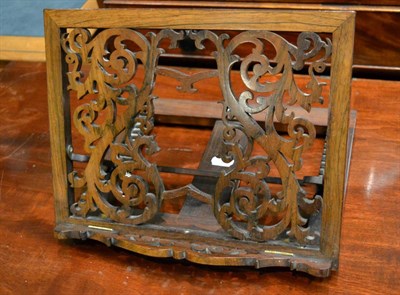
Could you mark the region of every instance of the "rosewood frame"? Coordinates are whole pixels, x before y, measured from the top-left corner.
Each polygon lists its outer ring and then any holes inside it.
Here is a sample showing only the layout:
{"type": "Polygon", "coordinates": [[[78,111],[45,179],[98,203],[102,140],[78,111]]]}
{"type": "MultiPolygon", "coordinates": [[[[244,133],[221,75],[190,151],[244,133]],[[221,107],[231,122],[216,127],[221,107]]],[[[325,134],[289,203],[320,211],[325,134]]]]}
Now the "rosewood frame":
{"type": "MultiPolygon", "coordinates": [[[[346,181],[346,168],[349,122],[349,117],[354,31],[355,13],[334,11],[308,11],[235,9],[221,10],[197,9],[108,9],[104,10],[48,10],[44,12],[45,26],[49,113],[56,223],[59,238],[92,238],[140,253],[153,256],[164,257],[172,256],[178,259],[184,258],[197,263],[217,265],[247,265],[252,264],[257,267],[274,266],[286,266],[318,276],[327,277],[332,269],[337,269],[338,263],[342,212],[346,181]],[[326,166],[322,215],[320,250],[311,254],[299,249],[281,249],[265,246],[266,259],[247,260],[234,257],[209,257],[180,249],[154,249],[150,247],[143,247],[113,238],[117,231],[124,230],[124,224],[114,224],[111,230],[106,222],[94,222],[82,221],[70,218],[67,170],[71,164],[67,157],[66,143],[70,135],[66,134],[66,114],[70,111],[64,102],[68,97],[65,85],[66,79],[63,73],[66,69],[60,42],[61,34],[68,28],[160,28],[200,30],[204,29],[221,30],[250,30],[289,31],[295,32],[312,31],[318,33],[332,33],[333,49],[331,63],[330,112],[328,121],[326,166]]],[[[142,234],[147,231],[138,229],[135,233],[142,234]]],[[[154,235],[154,229],[147,232],[154,235]]],[[[177,234],[178,239],[183,235],[177,234]]]]}

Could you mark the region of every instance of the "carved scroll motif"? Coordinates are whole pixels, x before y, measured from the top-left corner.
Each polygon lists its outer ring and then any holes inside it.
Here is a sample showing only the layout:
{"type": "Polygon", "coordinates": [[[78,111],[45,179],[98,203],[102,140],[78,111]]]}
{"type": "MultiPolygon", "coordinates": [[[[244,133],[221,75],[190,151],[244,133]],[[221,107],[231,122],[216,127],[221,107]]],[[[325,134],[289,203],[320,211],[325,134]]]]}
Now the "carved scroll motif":
{"type": "MultiPolygon", "coordinates": [[[[230,39],[227,34],[217,35],[210,31],[186,32],[199,49],[204,49],[203,41],[210,40],[216,48],[214,55],[217,62],[220,85],[224,97],[222,119],[225,125],[223,137],[225,151],[220,157],[227,162],[234,160],[235,164],[219,177],[214,198],[203,197],[213,208],[214,215],[222,227],[236,238],[263,241],[276,238],[286,231],[288,235],[303,244],[313,239],[314,235],[307,226],[308,217],[318,211],[322,201],[319,195],[309,200],[296,178],[296,172],[302,168],[302,153],[312,145],[316,135],[315,128],[312,123],[291,113],[286,113],[286,105],[299,105],[309,112],[313,103],[323,102],[321,96],[323,84],[318,81],[314,74],[324,72],[325,64],[331,53],[331,44],[329,40],[323,41],[317,34],[308,32],[298,34],[297,47],[276,34],[266,31],[246,31],[230,39]],[[302,70],[306,61],[312,59],[308,71],[310,78],[307,92],[303,92],[296,83],[292,70],[302,70]],[[266,181],[272,164],[276,167],[282,181],[282,190],[273,196],[266,181]],[[240,65],[241,78],[247,89],[238,95],[232,89],[230,74],[235,63],[240,65]],[[242,58],[233,53],[244,43],[253,45],[252,53],[242,58]],[[279,135],[273,125],[274,116],[279,122],[287,125],[288,138],[279,135]],[[265,125],[263,129],[253,118],[252,114],[265,112],[265,125]],[[251,157],[254,143],[260,145],[265,152],[265,156],[251,157]],[[276,54],[273,60],[265,54],[265,45],[275,48],[276,54]],[[269,215],[277,217],[274,224],[265,225],[262,221],[269,215]],[[248,138],[246,146],[241,146],[236,138],[243,134],[248,138]]],[[[108,29],[91,34],[88,30],[75,29],[62,37],[62,46],[71,69],[67,74],[69,84],[68,89],[77,93],[78,99],[95,96],[92,100],[77,107],[73,115],[73,123],[85,141],[84,147],[89,159],[82,175],[72,170],[68,176],[71,186],[83,191],[71,208],[73,215],[85,218],[90,212],[99,212],[108,218],[119,222],[137,224],[150,220],[157,212],[163,198],[168,199],[173,198],[174,192],[165,190],[156,165],[150,162],[143,156],[142,151],[153,153],[159,149],[154,137],[150,135],[154,125],[153,119],[154,111],[152,92],[156,74],[169,76],[181,82],[180,91],[195,92],[193,84],[201,80],[218,76],[216,71],[204,72],[190,76],[179,71],[157,66],[158,58],[163,51],[159,46],[162,39],[168,38],[172,47],[185,36],[183,31],[163,30],[156,34],[145,36],[131,29],[108,29]],[[138,87],[133,82],[139,62],[146,66],[142,86],[138,87]],[[126,47],[126,42],[134,43],[138,51],[133,52],[126,47]],[[83,77],[81,66],[91,67],[87,77],[83,77]],[[126,106],[122,114],[116,111],[121,106],[126,106]],[[97,124],[99,115],[104,119],[97,124]]],[[[180,192],[195,191],[190,186],[186,186],[180,192]]]]}
{"type": "Polygon", "coordinates": [[[150,154],[158,150],[157,144],[150,134],[153,128],[153,118],[154,110],[151,93],[154,85],[156,65],[159,55],[164,51],[157,46],[162,38],[169,38],[172,46],[176,46],[176,42],[182,38],[182,34],[169,30],[162,30],[156,35],[151,33],[148,38],[136,31],[128,29],[109,29],[92,36],[88,30],[75,29],[62,37],[62,47],[66,54],[66,62],[72,66],[72,70],[67,73],[69,83],[68,89],[77,93],[79,100],[90,94],[95,95],[94,99],[76,108],[73,115],[73,123],[85,140],[84,149],[90,156],[82,176],[75,171],[69,173],[68,178],[72,187],[84,189],[78,201],[71,206],[71,210],[74,215],[84,217],[90,212],[100,211],[106,217],[116,221],[136,224],[145,222],[153,217],[158,210],[164,187],[156,166],[148,162],[142,155],[143,150],[150,154]],[[142,64],[147,66],[142,87],[138,87],[131,82],[136,73],[139,59],[142,64]],[[133,42],[139,49],[136,53],[126,48],[125,41],[133,42]],[[88,76],[84,78],[81,70],[82,66],[91,66],[88,76]],[[122,114],[117,113],[117,106],[128,106],[122,114]],[[108,154],[113,165],[104,165],[108,154]],[[99,125],[96,120],[101,115],[104,119],[99,125]]]}
{"type": "Polygon", "coordinates": [[[307,226],[307,216],[302,216],[300,209],[304,212],[316,212],[320,207],[322,199],[318,196],[313,199],[306,198],[305,192],[297,181],[295,172],[302,168],[302,152],[311,146],[316,135],[315,128],[310,122],[302,118],[298,118],[292,113],[287,115],[283,99],[285,92],[289,97],[288,105],[298,104],[309,112],[313,103],[322,101],[321,95],[323,84],[315,78],[314,71],[320,73],[325,69],[325,61],[331,54],[331,41],[324,42],[317,34],[307,32],[299,34],[297,48],[278,35],[270,32],[262,31],[246,31],[236,36],[225,46],[229,37],[226,33],[219,36],[209,31],[202,31],[190,34],[199,49],[203,48],[202,42],[206,39],[211,40],[216,47],[215,57],[220,71],[220,84],[224,97],[224,113],[222,118],[225,124],[224,140],[226,151],[222,158],[226,161],[235,160],[236,165],[221,176],[218,182],[214,202],[214,214],[223,228],[239,239],[249,239],[263,241],[276,238],[288,228],[288,235],[303,243],[315,238],[307,226]],[[309,66],[310,83],[306,86],[311,92],[306,94],[300,90],[295,81],[293,71],[302,69],[305,61],[318,55],[324,49],[324,55],[309,66]],[[282,191],[271,197],[266,180],[271,162],[276,166],[282,180],[282,191]],[[230,71],[235,63],[239,63],[242,80],[248,89],[236,97],[232,89],[230,78],[230,71]],[[252,52],[241,60],[234,52],[240,45],[248,42],[254,46],[252,52]],[[273,120],[274,115],[279,122],[287,124],[289,139],[280,136],[274,128],[273,120]],[[266,152],[267,157],[251,157],[252,145],[255,140],[266,152]],[[235,140],[239,131],[248,137],[249,145],[245,151],[235,140]],[[276,224],[263,225],[260,221],[269,214],[282,216],[276,224]],[[273,46],[276,52],[275,66],[264,53],[266,44],[273,46]],[[262,111],[266,112],[264,129],[258,125],[251,115],[262,111]],[[254,92],[268,94],[255,97],[254,92]],[[263,83],[260,78],[268,78],[263,83]],[[267,81],[272,76],[275,80],[267,81]]]}

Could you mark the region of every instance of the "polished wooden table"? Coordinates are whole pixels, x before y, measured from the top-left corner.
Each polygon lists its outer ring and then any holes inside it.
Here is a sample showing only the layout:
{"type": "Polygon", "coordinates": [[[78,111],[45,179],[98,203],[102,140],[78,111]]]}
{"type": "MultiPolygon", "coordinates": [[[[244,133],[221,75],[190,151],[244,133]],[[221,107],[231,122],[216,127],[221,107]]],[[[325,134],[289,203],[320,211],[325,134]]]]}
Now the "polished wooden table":
{"type": "Polygon", "coordinates": [[[400,288],[400,120],[400,82],[354,79],[352,95],[352,108],[358,110],[357,123],[347,196],[344,210],[339,271],[327,279],[314,278],[302,273],[294,273],[285,268],[264,269],[216,267],[202,266],[183,261],[149,258],[113,247],[109,248],[95,241],[58,241],[53,236],[54,219],[47,105],[45,64],[41,63],[10,62],[1,64],[0,73],[0,294],[224,294],[286,294],[290,293],[309,294],[400,294],[400,288]]]}

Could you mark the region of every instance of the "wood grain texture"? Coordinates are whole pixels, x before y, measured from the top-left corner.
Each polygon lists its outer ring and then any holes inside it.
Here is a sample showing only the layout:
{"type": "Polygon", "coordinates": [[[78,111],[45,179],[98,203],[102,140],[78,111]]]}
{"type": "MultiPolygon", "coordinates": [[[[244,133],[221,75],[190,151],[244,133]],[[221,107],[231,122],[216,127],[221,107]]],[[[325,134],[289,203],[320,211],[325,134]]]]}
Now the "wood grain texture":
{"type": "Polygon", "coordinates": [[[65,160],[67,159],[61,155],[66,155],[65,145],[59,145],[59,142],[66,142],[70,141],[70,137],[66,131],[65,125],[70,122],[65,123],[64,115],[68,110],[68,104],[64,106],[63,102],[67,99],[65,80],[63,73],[67,67],[61,61],[63,57],[61,50],[60,37],[62,32],[60,28],[55,24],[51,18],[45,17],[44,21],[45,25],[47,72],[52,74],[47,76],[49,99],[49,121],[55,123],[50,125],[50,132],[52,140],[51,147],[55,155],[52,159],[53,174],[56,209],[56,223],[64,221],[68,216],[69,204],[68,206],[69,197],[66,172],[72,161],[65,160]]]}
{"type": "MultiPolygon", "coordinates": [[[[1,113],[0,162],[0,252],[0,293],[5,294],[35,293],[40,294],[71,294],[84,292],[134,294],[150,293],[159,294],[215,294],[226,292],[237,294],[271,293],[318,294],[398,294],[400,290],[399,264],[400,246],[398,238],[400,225],[398,217],[400,192],[400,122],[399,118],[400,106],[395,99],[400,91],[400,82],[358,79],[353,81],[351,108],[359,111],[353,157],[343,220],[339,271],[327,279],[317,279],[301,273],[292,273],[285,269],[256,270],[245,268],[238,269],[201,266],[189,263],[144,257],[115,247],[108,248],[94,241],[76,242],[57,241],[53,236],[54,216],[53,196],[49,133],[46,94],[46,69],[43,63],[11,62],[2,66],[0,72],[0,109],[1,113]]],[[[183,139],[181,132],[170,132],[165,136],[178,141],[183,139]]],[[[198,136],[198,141],[207,141],[208,135],[204,138],[198,136]]]]}
{"type": "Polygon", "coordinates": [[[196,10],[190,9],[161,9],[157,10],[123,9],[100,9],[98,10],[72,10],[66,11],[58,10],[45,10],[46,17],[50,18],[60,27],[77,28],[75,27],[110,28],[130,27],[137,28],[149,28],[194,29],[233,30],[262,30],[266,28],[272,31],[293,31],[300,32],[304,31],[323,32],[333,32],[341,23],[354,14],[353,12],[321,11],[293,11],[289,10],[273,11],[265,9],[250,9],[243,13],[238,10],[232,9],[215,10],[211,9],[196,10]],[[118,18],[109,18],[110,14],[118,15],[118,18]],[[222,13],[225,18],[220,18],[222,13]],[[132,15],[138,15],[134,19],[132,15]]]}
{"type": "Polygon", "coordinates": [[[368,11],[364,12],[357,12],[355,31],[355,40],[354,63],[356,65],[388,67],[396,67],[400,72],[400,44],[396,41],[397,29],[398,25],[400,22],[400,11],[394,12],[377,12],[368,11]]]}
{"type": "Polygon", "coordinates": [[[332,54],[332,68],[331,83],[330,110],[330,114],[327,133],[327,148],[324,193],[324,197],[322,223],[321,234],[321,251],[338,259],[339,251],[339,243],[341,227],[343,201],[345,192],[346,174],[347,136],[342,135],[347,134],[348,130],[350,106],[351,84],[351,69],[353,54],[355,17],[349,19],[333,33],[333,37],[337,42],[332,54]]]}

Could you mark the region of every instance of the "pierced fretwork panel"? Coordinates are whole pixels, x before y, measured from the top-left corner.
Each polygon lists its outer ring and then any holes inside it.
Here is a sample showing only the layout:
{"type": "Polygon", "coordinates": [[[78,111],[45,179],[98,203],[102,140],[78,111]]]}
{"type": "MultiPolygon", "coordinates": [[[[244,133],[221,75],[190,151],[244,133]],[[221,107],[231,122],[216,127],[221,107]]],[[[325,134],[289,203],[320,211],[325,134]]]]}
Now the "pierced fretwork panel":
{"type": "Polygon", "coordinates": [[[178,31],[167,29],[145,35],[133,29],[105,29],[92,32],[86,29],[73,29],[61,37],[61,44],[69,69],[67,73],[68,89],[82,103],[71,111],[73,126],[83,138],[84,154],[75,154],[73,144],[67,147],[70,159],[85,163],[81,170],[73,169],[68,174],[69,183],[79,194],[70,208],[72,215],[79,217],[98,216],[121,223],[140,224],[148,222],[159,212],[162,202],[183,194],[188,194],[210,205],[210,209],[221,227],[236,238],[244,240],[266,241],[285,235],[303,244],[314,241],[316,233],[309,228],[309,218],[319,212],[322,202],[321,196],[307,197],[296,176],[302,167],[302,152],[311,147],[316,136],[315,126],[309,121],[286,109],[296,104],[309,113],[313,104],[323,102],[322,92],[324,85],[315,75],[323,72],[333,49],[329,39],[323,40],[317,33],[303,32],[298,35],[297,44],[292,44],[277,34],[267,31],[245,31],[233,37],[226,34],[218,34],[208,30],[194,31],[178,31]],[[188,185],[173,191],[166,190],[158,166],[146,157],[157,152],[159,148],[152,133],[155,113],[153,90],[157,75],[170,77],[179,81],[178,91],[193,93],[197,91],[195,84],[200,80],[218,77],[223,98],[221,116],[224,127],[222,139],[223,149],[219,156],[225,162],[234,164],[219,174],[214,196],[188,185]],[[215,49],[213,55],[217,64],[217,69],[189,75],[178,70],[158,65],[158,60],[165,50],[161,45],[167,42],[170,48],[176,48],[179,40],[193,40],[198,51],[211,42],[215,49]],[[282,188],[277,194],[272,194],[267,180],[272,164],[278,172],[282,188]],[[294,72],[302,70],[307,61],[309,81],[306,92],[296,84],[294,72]],[[247,90],[238,93],[232,87],[231,72],[237,65],[240,71],[241,79],[247,90]],[[236,55],[236,50],[243,44],[251,45],[252,50],[245,56],[236,55]],[[286,126],[287,136],[280,135],[275,128],[276,121],[286,126]],[[145,68],[141,83],[136,83],[135,76],[140,66],[145,68]],[[254,144],[260,145],[265,155],[252,156],[254,144]],[[264,117],[262,126],[256,122],[255,115],[261,113],[264,117]],[[266,55],[266,47],[272,48],[277,53],[273,56],[266,55]],[[271,224],[262,222],[270,216],[275,221],[271,224]],[[82,68],[88,69],[84,75],[82,68]],[[246,144],[242,144],[244,136],[246,144]]]}

